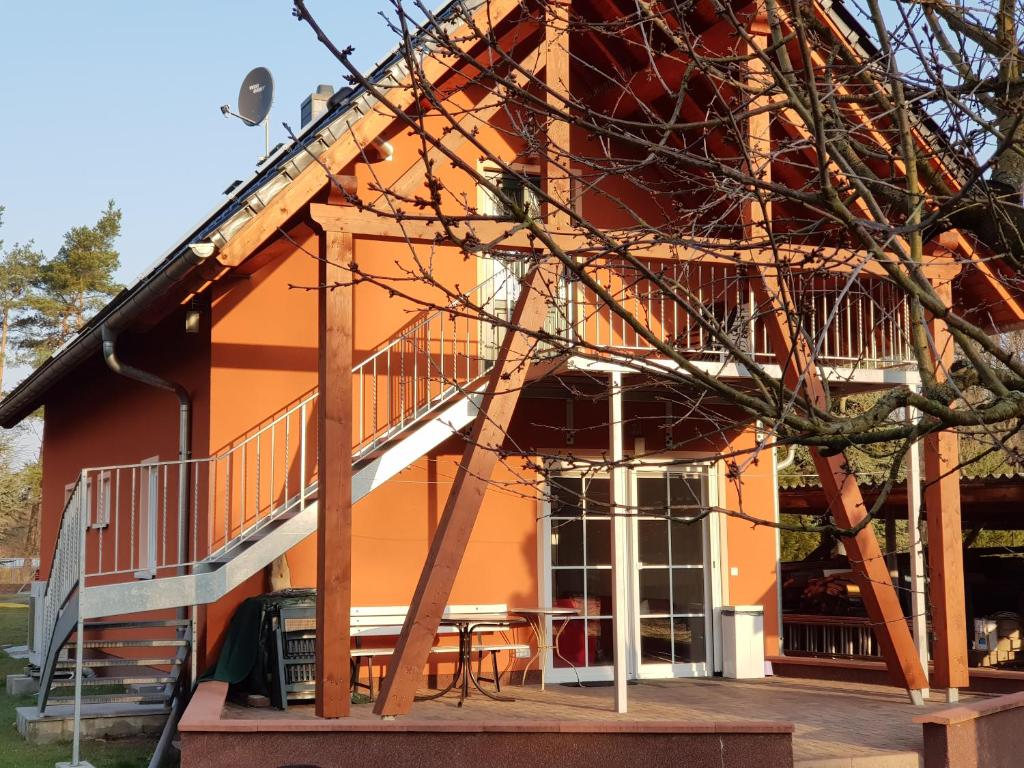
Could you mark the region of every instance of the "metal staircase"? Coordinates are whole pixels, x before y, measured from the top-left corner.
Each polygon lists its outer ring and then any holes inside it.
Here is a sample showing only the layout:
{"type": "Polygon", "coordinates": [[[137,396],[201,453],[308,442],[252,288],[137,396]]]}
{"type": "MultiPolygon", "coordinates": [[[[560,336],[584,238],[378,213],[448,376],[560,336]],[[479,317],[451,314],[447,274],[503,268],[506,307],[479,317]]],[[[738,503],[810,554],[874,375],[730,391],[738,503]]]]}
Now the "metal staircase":
{"type": "MultiPolygon", "coordinates": [[[[97,702],[151,705],[180,710],[181,698],[195,678],[191,641],[195,629],[186,609],[215,602],[315,531],[317,512],[317,392],[313,392],[271,417],[212,457],[83,469],[64,509],[45,592],[36,605],[40,713],[55,705],[74,705],[75,733],[74,759],[77,763],[82,705],[97,702]],[[187,513],[189,541],[183,541],[176,523],[180,509],[187,513]],[[152,618],[152,612],[179,609],[177,619],[152,618]]],[[[471,422],[478,409],[483,377],[490,370],[511,305],[495,309],[496,280],[489,279],[444,309],[423,313],[353,369],[355,404],[352,499],[355,503],[471,422]],[[480,320],[480,308],[491,314],[490,322],[480,320]]]]}

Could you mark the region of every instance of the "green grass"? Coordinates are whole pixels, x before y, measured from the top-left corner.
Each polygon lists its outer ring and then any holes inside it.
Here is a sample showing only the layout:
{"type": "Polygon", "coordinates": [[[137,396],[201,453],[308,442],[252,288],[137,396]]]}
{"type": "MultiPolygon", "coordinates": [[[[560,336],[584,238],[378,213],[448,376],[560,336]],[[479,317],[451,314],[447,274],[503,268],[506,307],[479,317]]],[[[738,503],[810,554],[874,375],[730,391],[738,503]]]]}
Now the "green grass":
{"type": "MultiPolygon", "coordinates": [[[[52,768],[56,762],[69,760],[71,755],[71,743],[34,746],[24,741],[16,730],[16,707],[34,705],[35,696],[8,697],[4,686],[0,690],[0,768],[52,768]]],[[[147,766],[156,742],[151,738],[133,738],[105,741],[96,740],[82,741],[81,757],[99,768],[143,768],[147,766]]],[[[24,645],[26,641],[28,610],[26,597],[0,594],[0,645],[24,645]]],[[[6,675],[24,673],[25,661],[11,658],[0,651],[0,675],[5,682],[6,675]]]]}

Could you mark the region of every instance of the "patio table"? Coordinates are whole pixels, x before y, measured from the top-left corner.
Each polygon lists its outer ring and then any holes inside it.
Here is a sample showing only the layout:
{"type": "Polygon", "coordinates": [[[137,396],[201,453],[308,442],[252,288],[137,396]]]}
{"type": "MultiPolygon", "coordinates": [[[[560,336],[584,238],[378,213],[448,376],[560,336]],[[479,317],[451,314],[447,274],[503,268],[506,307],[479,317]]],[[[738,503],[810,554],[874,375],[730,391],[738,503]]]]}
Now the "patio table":
{"type": "Polygon", "coordinates": [[[541,678],[541,691],[545,690],[545,674],[543,656],[544,651],[550,649],[554,655],[566,662],[572,669],[577,679],[577,684],[581,684],[578,672],[575,665],[561,654],[558,646],[561,635],[569,623],[567,618],[579,615],[579,610],[575,608],[561,607],[530,607],[509,609],[511,613],[522,616],[527,622],[533,632],[536,642],[537,649],[527,662],[523,670],[522,683],[525,684],[526,676],[530,666],[537,660],[541,678]],[[547,618],[563,618],[561,624],[553,633],[553,637],[549,640],[547,634],[547,618]]]}
{"type": "Polygon", "coordinates": [[[458,706],[461,707],[470,693],[470,684],[486,697],[499,701],[514,701],[514,698],[489,692],[481,686],[479,680],[472,670],[472,636],[484,628],[505,629],[526,623],[525,619],[511,612],[491,614],[475,613],[445,615],[440,623],[446,626],[453,626],[458,630],[459,638],[458,662],[452,680],[446,688],[434,694],[418,697],[417,700],[432,700],[442,697],[458,686],[459,690],[459,699],[458,706]]]}

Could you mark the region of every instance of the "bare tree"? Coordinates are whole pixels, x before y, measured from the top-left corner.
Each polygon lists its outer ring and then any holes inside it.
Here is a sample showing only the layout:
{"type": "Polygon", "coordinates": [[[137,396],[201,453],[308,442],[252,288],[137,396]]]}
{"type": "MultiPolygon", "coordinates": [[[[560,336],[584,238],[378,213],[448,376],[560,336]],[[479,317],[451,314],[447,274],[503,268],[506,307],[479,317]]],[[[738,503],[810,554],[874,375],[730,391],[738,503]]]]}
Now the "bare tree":
{"type": "MultiPolygon", "coordinates": [[[[1019,323],[1024,175],[1018,4],[854,1],[828,11],[815,3],[667,2],[521,3],[513,15],[490,27],[474,22],[475,3],[453,3],[438,17],[422,3],[393,0],[387,17],[409,75],[405,85],[369,81],[299,0],[294,10],[345,67],[349,81],[369,94],[420,146],[423,184],[374,184],[369,198],[339,191],[349,203],[407,238],[457,244],[468,255],[488,257],[512,282],[537,263],[554,263],[560,273],[544,328],[525,328],[543,353],[614,361],[632,371],[629,387],[655,386],[676,419],[699,418],[720,432],[724,456],[738,474],[768,446],[799,443],[825,457],[863,449],[885,457],[886,488],[894,482],[909,444],[946,431],[969,431],[988,447],[971,458],[1014,449],[1005,442],[1024,425],[1024,361],[1004,332],[1019,323]],[[921,382],[878,386],[864,408],[834,408],[834,395],[857,387],[834,373],[865,367],[903,370],[921,382]],[[732,453],[720,418],[723,401],[759,427],[755,448],[732,453]],[[546,46],[567,41],[572,80],[555,87],[542,73],[546,46]]],[[[493,290],[486,300],[472,299],[464,286],[445,285],[433,260],[418,258],[400,282],[366,265],[345,265],[355,282],[374,282],[414,300],[506,328],[511,319],[493,290]],[[425,300],[415,284],[431,285],[445,300],[425,300]]]]}

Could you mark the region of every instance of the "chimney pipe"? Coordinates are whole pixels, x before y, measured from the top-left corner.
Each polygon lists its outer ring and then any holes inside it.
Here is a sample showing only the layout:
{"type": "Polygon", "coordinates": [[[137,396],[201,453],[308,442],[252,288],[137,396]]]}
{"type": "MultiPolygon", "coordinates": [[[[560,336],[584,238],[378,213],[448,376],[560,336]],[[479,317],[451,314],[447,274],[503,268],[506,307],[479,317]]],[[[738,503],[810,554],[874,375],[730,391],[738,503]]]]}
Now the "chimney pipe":
{"type": "Polygon", "coordinates": [[[301,127],[303,128],[317,120],[328,111],[330,98],[334,95],[334,87],[328,84],[320,84],[315,91],[304,100],[301,105],[301,127]]]}

